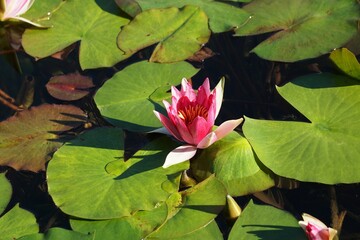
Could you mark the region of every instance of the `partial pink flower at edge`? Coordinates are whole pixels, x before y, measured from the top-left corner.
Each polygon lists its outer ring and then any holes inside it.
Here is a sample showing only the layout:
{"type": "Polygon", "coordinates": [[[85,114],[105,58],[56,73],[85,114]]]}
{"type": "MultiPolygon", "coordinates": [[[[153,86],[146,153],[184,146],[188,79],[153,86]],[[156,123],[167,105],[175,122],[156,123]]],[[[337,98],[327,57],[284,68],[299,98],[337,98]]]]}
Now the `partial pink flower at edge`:
{"type": "Polygon", "coordinates": [[[303,217],[303,221],[299,221],[299,225],[302,227],[306,234],[309,240],[336,240],[338,239],[337,234],[337,230],[334,229],[326,226],[325,224],[318,219],[308,214],[305,213],[301,216],[303,217]]]}
{"type": "Polygon", "coordinates": [[[165,168],[191,159],[196,153],[198,149],[203,149],[208,147],[225,136],[236,128],[243,120],[242,118],[234,120],[230,120],[223,123],[213,132],[212,129],[216,118],[220,110],[223,98],[224,80],[220,81],[213,91],[211,91],[208,77],[199,88],[197,92],[193,89],[191,84],[184,78],[182,81],[180,91],[173,86],[171,90],[172,94],[172,103],[164,102],[168,117],[154,110],[155,114],[165,127],[154,131],[171,135],[178,140],[187,144],[175,149],[168,154],[163,167],[165,168]]]}
{"type": "Polygon", "coordinates": [[[21,15],[25,13],[30,9],[33,4],[35,0],[1,0],[1,4],[3,12],[1,17],[1,21],[4,21],[10,19],[15,19],[20,20],[24,22],[26,22],[35,26],[39,26],[40,27],[42,25],[33,22],[20,16],[21,15]]]}

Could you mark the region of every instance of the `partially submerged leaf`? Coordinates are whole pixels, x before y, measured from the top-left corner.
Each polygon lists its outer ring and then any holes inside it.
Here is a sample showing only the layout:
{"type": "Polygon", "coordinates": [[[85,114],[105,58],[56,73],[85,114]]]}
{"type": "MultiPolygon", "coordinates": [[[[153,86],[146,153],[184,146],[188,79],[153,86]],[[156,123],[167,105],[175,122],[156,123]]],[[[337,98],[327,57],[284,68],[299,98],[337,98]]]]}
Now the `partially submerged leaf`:
{"type": "Polygon", "coordinates": [[[45,105],[33,107],[29,110],[25,110],[21,112],[16,116],[10,118],[0,123],[0,164],[12,167],[17,170],[27,170],[36,172],[45,169],[45,163],[51,158],[51,154],[55,151],[62,145],[62,141],[59,137],[58,134],[80,125],[84,122],[85,116],[82,110],[76,107],[68,105],[45,105]]]}
{"type": "Polygon", "coordinates": [[[330,59],[334,62],[339,69],[346,74],[356,79],[360,80],[360,65],[355,55],[347,49],[345,48],[340,48],[342,49],[337,49],[333,51],[330,55],[330,59]]]}
{"type": "Polygon", "coordinates": [[[359,4],[354,0],[320,0],[316,1],[310,0],[254,0],[242,8],[251,14],[252,18],[243,26],[235,30],[237,36],[245,36],[273,32],[275,33],[252,50],[259,56],[266,59],[274,61],[292,62],[309,58],[317,57],[343,45],[353,37],[357,31],[357,21],[360,17],[360,13],[359,4]]]}
{"type": "Polygon", "coordinates": [[[6,208],[11,199],[12,193],[12,187],[10,183],[7,179],[5,175],[5,173],[0,173],[0,196],[1,194],[0,201],[0,216],[6,208]]]}
{"type": "Polygon", "coordinates": [[[244,134],[251,144],[262,163],[278,175],[303,181],[331,184],[346,183],[356,183],[360,181],[360,147],[360,137],[358,133],[360,128],[360,113],[359,109],[360,103],[360,86],[356,80],[343,76],[328,74],[314,74],[298,78],[278,89],[279,93],[291,104],[310,120],[310,122],[300,122],[260,120],[246,118],[243,128],[244,134]]]}
{"type": "Polygon", "coordinates": [[[94,87],[91,77],[83,76],[77,73],[73,74],[61,75],[52,77],[46,85],[46,87],[50,95],[58,99],[68,101],[72,101],[77,100],[85,96],[89,93],[90,88],[94,87]]]}
{"type": "Polygon", "coordinates": [[[234,225],[229,235],[229,240],[237,240],[241,239],[252,240],[266,239],[273,240],[282,239],[303,240],[307,239],[304,232],[298,224],[298,220],[289,213],[271,206],[254,204],[251,200],[234,225]]]}
{"type": "Polygon", "coordinates": [[[118,37],[118,47],[127,54],[132,54],[141,49],[154,44],[158,43],[150,59],[151,62],[172,62],[184,60],[191,56],[197,51],[208,41],[211,32],[208,28],[208,19],[204,12],[199,7],[191,6],[186,6],[180,9],[174,7],[165,9],[151,9],[143,12],[138,15],[127,25],[123,27],[118,37]]]}
{"type": "Polygon", "coordinates": [[[125,4],[123,0],[116,0],[117,4],[126,12],[131,16],[135,16],[141,12],[151,9],[160,8],[175,7],[180,8],[186,5],[192,5],[200,7],[206,14],[209,19],[209,26],[213,33],[218,33],[228,31],[235,29],[241,26],[248,20],[250,15],[242,9],[223,2],[211,0],[159,0],[155,1],[143,0],[126,0],[125,4]]]}
{"type": "Polygon", "coordinates": [[[62,50],[74,43],[80,41],[79,59],[82,69],[96,68],[101,67],[109,67],[126,58],[130,55],[124,55],[118,48],[116,44],[116,36],[118,35],[120,27],[128,23],[130,21],[122,16],[120,11],[114,11],[118,8],[113,1],[101,0],[92,0],[86,2],[86,10],[80,12],[79,9],[84,9],[84,5],[82,1],[65,1],[58,10],[51,15],[51,19],[52,27],[47,29],[28,29],[24,32],[22,43],[26,52],[31,55],[38,58],[44,58],[62,50]],[[109,12],[111,8],[113,12],[109,12]]]}

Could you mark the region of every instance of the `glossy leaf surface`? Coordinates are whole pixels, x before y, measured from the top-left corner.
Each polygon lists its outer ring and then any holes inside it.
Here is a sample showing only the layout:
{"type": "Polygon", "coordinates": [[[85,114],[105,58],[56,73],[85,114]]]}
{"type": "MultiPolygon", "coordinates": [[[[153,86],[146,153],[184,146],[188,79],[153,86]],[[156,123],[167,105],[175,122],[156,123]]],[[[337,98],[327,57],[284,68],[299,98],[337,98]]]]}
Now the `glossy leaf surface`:
{"type": "Polygon", "coordinates": [[[154,62],[174,62],[184,60],[196,53],[208,40],[211,32],[208,28],[208,19],[205,13],[199,7],[193,6],[187,6],[181,9],[175,8],[176,7],[161,9],[152,9],[143,12],[138,15],[127,25],[123,27],[118,37],[118,47],[127,54],[132,54],[141,49],[157,43],[156,47],[153,52],[149,61],[154,62]]]}
{"type": "Polygon", "coordinates": [[[159,8],[176,7],[180,8],[186,5],[192,5],[200,7],[206,14],[209,19],[209,26],[212,31],[216,33],[228,31],[241,26],[247,21],[250,15],[246,12],[240,8],[227,4],[223,2],[210,0],[171,0],[173,1],[165,0],[150,1],[144,0],[129,0],[125,1],[121,0],[116,0],[117,4],[126,12],[131,16],[135,16],[141,12],[150,9],[159,8]]]}
{"type": "Polygon", "coordinates": [[[170,98],[171,94],[169,92],[171,85],[180,85],[182,77],[189,78],[195,74],[198,70],[194,68],[189,64],[184,62],[169,64],[164,64],[150,63],[145,61],[137,63],[131,65],[116,74],[104,84],[102,88],[95,94],[95,101],[102,115],[111,123],[117,126],[133,131],[149,131],[162,126],[161,122],[157,119],[153,112],[154,109],[159,110],[163,109],[163,105],[162,100],[170,98]]]}
{"type": "Polygon", "coordinates": [[[306,0],[254,0],[242,8],[251,14],[252,18],[243,26],[236,30],[236,35],[240,36],[253,35],[265,33],[274,32],[271,36],[254,48],[252,51],[262,58],[274,61],[292,62],[309,58],[317,57],[343,45],[353,37],[357,31],[357,20],[360,16],[360,11],[358,1],[348,0],[322,0],[318,1],[306,0]]]}
{"type": "Polygon", "coordinates": [[[73,43],[80,42],[80,54],[79,58],[81,67],[85,69],[103,67],[109,67],[128,57],[119,50],[116,44],[116,36],[118,35],[120,27],[128,23],[130,21],[121,15],[119,11],[116,11],[117,7],[113,1],[99,0],[97,1],[93,0],[87,1],[86,7],[86,11],[77,11],[84,8],[83,1],[79,0],[65,1],[58,10],[52,14],[51,19],[52,27],[47,29],[27,29],[23,36],[22,43],[27,53],[35,57],[44,58],[64,49],[73,43]]]}
{"type": "Polygon", "coordinates": [[[158,204],[166,200],[170,194],[178,190],[178,184],[180,172],[187,167],[187,163],[177,165],[167,169],[161,168],[167,153],[175,147],[166,138],[150,144],[130,159],[124,162],[123,156],[124,150],[122,129],[112,128],[97,128],[81,135],[76,139],[68,143],[56,152],[48,167],[48,179],[49,191],[56,205],[60,207],[62,211],[72,216],[91,219],[112,219],[131,215],[138,210],[151,210],[158,204]]]}
{"type": "Polygon", "coordinates": [[[252,148],[246,138],[235,132],[233,132],[219,141],[215,142],[212,146],[204,150],[192,160],[191,169],[197,179],[203,179],[214,173],[219,180],[225,185],[229,194],[235,196],[245,195],[267,189],[273,186],[274,182],[272,178],[260,168],[254,155],[252,148]]]}

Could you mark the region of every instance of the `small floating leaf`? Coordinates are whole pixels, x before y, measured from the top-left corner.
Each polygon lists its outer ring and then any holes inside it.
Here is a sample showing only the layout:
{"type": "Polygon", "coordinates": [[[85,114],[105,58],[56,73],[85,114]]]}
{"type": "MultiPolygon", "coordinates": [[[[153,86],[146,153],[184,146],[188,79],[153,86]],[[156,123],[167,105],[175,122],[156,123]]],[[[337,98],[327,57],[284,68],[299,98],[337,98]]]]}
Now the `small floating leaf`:
{"type": "Polygon", "coordinates": [[[95,87],[94,86],[90,77],[83,76],[77,73],[73,74],[61,75],[52,77],[46,85],[46,87],[50,95],[58,99],[68,101],[72,101],[77,100],[85,96],[89,93],[89,88],[95,87]]]}

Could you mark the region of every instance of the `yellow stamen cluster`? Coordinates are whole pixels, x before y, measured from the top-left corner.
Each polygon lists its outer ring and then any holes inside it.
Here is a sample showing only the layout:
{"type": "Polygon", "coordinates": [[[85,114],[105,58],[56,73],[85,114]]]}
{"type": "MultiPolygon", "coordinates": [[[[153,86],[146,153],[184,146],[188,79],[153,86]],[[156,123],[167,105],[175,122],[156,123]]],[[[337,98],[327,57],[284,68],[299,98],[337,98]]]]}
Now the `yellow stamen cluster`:
{"type": "Polygon", "coordinates": [[[188,105],[190,106],[186,106],[184,109],[178,110],[178,116],[182,119],[183,119],[186,125],[189,124],[198,116],[202,117],[206,119],[208,115],[208,109],[201,105],[194,105],[196,106],[188,105]]]}

